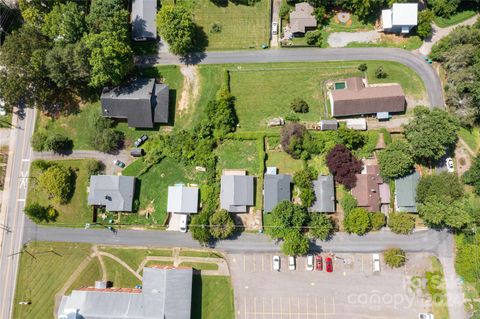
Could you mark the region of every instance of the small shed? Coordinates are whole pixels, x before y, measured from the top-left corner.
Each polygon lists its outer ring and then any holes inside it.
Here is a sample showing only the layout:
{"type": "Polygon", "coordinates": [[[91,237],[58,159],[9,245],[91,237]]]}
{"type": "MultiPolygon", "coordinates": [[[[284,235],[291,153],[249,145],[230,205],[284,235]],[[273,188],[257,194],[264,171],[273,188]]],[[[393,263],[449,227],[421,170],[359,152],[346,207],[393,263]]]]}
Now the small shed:
{"type": "Polygon", "coordinates": [[[354,119],[347,119],[346,122],[346,127],[350,129],[357,130],[363,130],[363,131],[367,130],[367,126],[366,119],[362,118],[358,118],[354,119]]]}
{"type": "Polygon", "coordinates": [[[131,149],[130,155],[134,157],[142,157],[144,154],[144,150],[141,148],[135,148],[131,149]]]}
{"type": "Polygon", "coordinates": [[[378,120],[382,121],[383,120],[388,120],[390,119],[390,115],[389,112],[377,112],[376,116],[378,120]]]}
{"type": "Polygon", "coordinates": [[[337,120],[333,119],[331,120],[321,120],[319,123],[321,132],[322,131],[333,130],[337,130],[338,128],[338,124],[337,120]]]}
{"type": "Polygon", "coordinates": [[[277,175],[277,167],[267,167],[266,170],[266,175],[277,175]]]}

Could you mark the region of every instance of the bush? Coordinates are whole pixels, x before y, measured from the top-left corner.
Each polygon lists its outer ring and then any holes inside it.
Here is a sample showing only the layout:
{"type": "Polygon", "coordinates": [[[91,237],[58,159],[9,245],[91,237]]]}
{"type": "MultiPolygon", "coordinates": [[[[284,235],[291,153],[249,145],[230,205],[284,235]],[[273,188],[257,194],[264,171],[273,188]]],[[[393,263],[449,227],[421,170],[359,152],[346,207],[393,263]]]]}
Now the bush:
{"type": "Polygon", "coordinates": [[[36,160],[32,162],[32,167],[36,169],[38,169],[43,172],[44,171],[46,171],[49,167],[53,165],[52,162],[50,162],[43,160],[36,160]]]}
{"type": "Polygon", "coordinates": [[[98,175],[104,172],[105,166],[102,161],[99,161],[91,159],[86,162],[85,166],[87,173],[89,176],[94,175],[98,175]]]}
{"type": "Polygon", "coordinates": [[[306,113],[309,111],[309,107],[306,101],[302,99],[298,98],[295,98],[290,104],[291,109],[295,112],[298,113],[306,113]]]}
{"type": "Polygon", "coordinates": [[[31,203],[24,208],[24,212],[36,223],[45,222],[55,221],[58,216],[58,212],[54,208],[50,206],[48,207],[44,207],[37,203],[31,203]]]}
{"type": "Polygon", "coordinates": [[[75,176],[73,171],[69,168],[63,166],[57,165],[51,165],[48,169],[41,174],[38,179],[39,186],[56,202],[62,204],[67,202],[71,197],[73,193],[74,189],[75,176]]]}
{"type": "Polygon", "coordinates": [[[371,228],[369,212],[363,208],[355,208],[348,213],[345,217],[343,226],[348,233],[353,233],[358,235],[362,235],[367,233],[371,228]]]}
{"type": "Polygon", "coordinates": [[[235,224],[233,219],[228,211],[224,210],[219,210],[212,214],[209,219],[210,228],[210,232],[213,238],[218,239],[225,239],[229,237],[233,233],[235,229],[235,224]]]}
{"type": "Polygon", "coordinates": [[[363,72],[367,71],[368,68],[366,64],[364,63],[363,63],[359,65],[358,68],[359,71],[363,72]]]}
{"type": "Polygon", "coordinates": [[[120,149],[123,145],[124,140],[124,136],[123,132],[117,131],[110,128],[97,133],[99,134],[96,137],[95,149],[102,152],[107,153],[114,153],[120,149]]]}
{"type": "Polygon", "coordinates": [[[371,227],[372,227],[372,230],[377,231],[384,227],[385,225],[385,215],[381,212],[374,212],[369,214],[371,227]]]}
{"type": "Polygon", "coordinates": [[[33,150],[39,152],[44,151],[45,149],[45,142],[47,138],[47,134],[42,132],[36,131],[32,136],[31,141],[31,143],[30,141],[33,150]]]}
{"type": "Polygon", "coordinates": [[[283,19],[287,19],[290,12],[290,6],[288,4],[284,3],[282,3],[282,4],[279,11],[279,16],[283,19]]]}
{"type": "Polygon", "coordinates": [[[321,47],[322,45],[322,34],[320,30],[313,30],[315,31],[310,31],[306,32],[305,36],[306,42],[308,45],[321,47]]]}
{"type": "Polygon", "coordinates": [[[392,248],[384,252],[384,256],[385,262],[389,267],[394,268],[398,268],[404,266],[404,265],[406,261],[406,252],[398,248],[392,248]]]}
{"type": "Polygon", "coordinates": [[[375,74],[376,78],[380,79],[384,79],[387,78],[388,75],[384,70],[382,66],[380,66],[376,69],[375,74]]]}
{"type": "Polygon", "coordinates": [[[342,144],[337,145],[327,154],[326,159],[327,165],[330,171],[334,176],[336,181],[344,185],[348,190],[354,187],[356,183],[356,174],[361,172],[362,166],[362,162],[356,159],[350,151],[342,144]]]}
{"type": "Polygon", "coordinates": [[[222,30],[222,26],[220,24],[216,23],[214,23],[211,28],[210,32],[213,33],[220,33],[222,30]]]}
{"type": "Polygon", "coordinates": [[[67,137],[60,134],[55,134],[47,137],[45,141],[44,146],[45,150],[50,150],[56,153],[61,153],[67,151],[72,150],[73,146],[73,141],[67,137]]]}
{"type": "Polygon", "coordinates": [[[295,114],[289,114],[285,116],[285,120],[289,122],[299,122],[300,120],[300,118],[295,114]]]}
{"type": "Polygon", "coordinates": [[[316,170],[310,167],[307,167],[302,170],[295,173],[293,179],[295,184],[300,190],[300,199],[302,203],[305,207],[311,207],[315,199],[315,194],[312,181],[317,178],[317,174],[316,170]]]}
{"type": "Polygon", "coordinates": [[[200,213],[193,216],[191,220],[190,226],[190,230],[193,239],[198,241],[202,245],[209,243],[212,237],[209,228],[209,212],[204,209],[200,213]]]}
{"type": "Polygon", "coordinates": [[[399,212],[395,213],[390,213],[388,219],[388,226],[391,230],[393,232],[399,234],[410,234],[413,230],[415,227],[415,218],[412,216],[405,213],[399,212]]]}
{"type": "Polygon", "coordinates": [[[350,193],[346,192],[343,197],[340,201],[340,204],[343,208],[345,214],[347,214],[352,210],[357,207],[358,203],[355,197],[350,193]]]}

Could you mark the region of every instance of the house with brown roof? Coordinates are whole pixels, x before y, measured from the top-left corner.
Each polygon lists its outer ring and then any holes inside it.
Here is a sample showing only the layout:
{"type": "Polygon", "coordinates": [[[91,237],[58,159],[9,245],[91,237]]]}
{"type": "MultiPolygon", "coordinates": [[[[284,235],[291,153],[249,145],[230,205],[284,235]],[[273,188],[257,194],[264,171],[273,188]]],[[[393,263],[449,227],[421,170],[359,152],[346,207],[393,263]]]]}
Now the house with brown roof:
{"type": "Polygon", "coordinates": [[[376,114],[382,112],[397,113],[405,111],[406,102],[405,95],[401,86],[396,84],[369,86],[365,84],[362,78],[358,77],[354,77],[345,79],[345,89],[334,89],[328,93],[331,107],[331,113],[333,117],[340,117],[360,115],[376,114]]]}
{"type": "Polygon", "coordinates": [[[365,165],[361,174],[356,174],[357,181],[355,187],[351,191],[352,195],[356,198],[358,207],[362,207],[371,212],[377,212],[381,210],[381,205],[390,202],[390,194],[388,190],[388,196],[383,185],[389,186],[383,183],[383,182],[378,165],[365,165]]]}
{"type": "Polygon", "coordinates": [[[302,36],[309,30],[314,30],[317,26],[317,20],[313,14],[314,10],[313,6],[306,2],[304,2],[295,4],[295,10],[290,13],[290,24],[289,22],[291,32],[295,36],[302,36]]]}

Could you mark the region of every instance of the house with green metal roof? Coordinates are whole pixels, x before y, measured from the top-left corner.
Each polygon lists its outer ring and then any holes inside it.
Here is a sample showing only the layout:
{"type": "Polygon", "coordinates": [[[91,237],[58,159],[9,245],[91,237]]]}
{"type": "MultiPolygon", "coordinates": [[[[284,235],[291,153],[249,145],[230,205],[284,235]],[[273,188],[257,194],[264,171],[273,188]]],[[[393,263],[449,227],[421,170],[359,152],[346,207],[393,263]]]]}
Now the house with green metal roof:
{"type": "Polygon", "coordinates": [[[396,210],[399,211],[415,213],[417,212],[416,194],[416,190],[419,183],[420,177],[419,173],[415,171],[415,172],[401,178],[395,179],[395,196],[396,210]]]}

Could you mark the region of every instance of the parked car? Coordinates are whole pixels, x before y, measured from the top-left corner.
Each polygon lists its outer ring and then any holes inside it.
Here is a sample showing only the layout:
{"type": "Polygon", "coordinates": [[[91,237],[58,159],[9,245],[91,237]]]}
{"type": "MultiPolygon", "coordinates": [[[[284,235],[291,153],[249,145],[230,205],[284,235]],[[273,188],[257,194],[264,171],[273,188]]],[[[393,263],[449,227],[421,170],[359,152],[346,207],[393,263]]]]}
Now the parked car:
{"type": "Polygon", "coordinates": [[[273,257],[273,269],[277,271],[280,271],[280,257],[276,255],[274,256],[273,257]]]}
{"type": "Polygon", "coordinates": [[[310,271],[312,271],[314,268],[314,256],[312,254],[308,254],[306,260],[306,269],[310,271]]]}
{"type": "Polygon", "coordinates": [[[180,231],[184,233],[188,232],[187,231],[188,217],[189,216],[185,214],[181,214],[180,217],[180,231]]]}
{"type": "Polygon", "coordinates": [[[134,157],[142,157],[144,154],[144,149],[140,148],[135,148],[131,149],[130,155],[134,157]]]}
{"type": "Polygon", "coordinates": [[[135,36],[134,41],[140,41],[138,42],[143,41],[141,42],[146,41],[147,41],[147,38],[145,37],[136,37],[135,36]]]}
{"type": "Polygon", "coordinates": [[[323,260],[322,256],[318,255],[317,255],[315,259],[316,259],[316,270],[321,271],[323,270],[323,260]]]}
{"type": "Polygon", "coordinates": [[[143,144],[144,142],[148,140],[148,136],[144,134],[145,135],[143,135],[134,142],[135,147],[137,147],[137,148],[143,144]]]}
{"type": "Polygon", "coordinates": [[[327,257],[325,261],[326,272],[333,272],[333,263],[331,258],[329,257],[327,257]]]}
{"type": "Polygon", "coordinates": [[[294,256],[288,256],[288,264],[289,270],[295,270],[296,267],[295,258],[294,256]]]}
{"type": "Polygon", "coordinates": [[[434,315],[430,313],[419,313],[418,319],[434,319],[434,315]]]}
{"type": "Polygon", "coordinates": [[[115,159],[113,163],[115,163],[113,164],[121,168],[125,168],[126,164],[123,162],[117,159],[116,161],[115,159]]]}
{"type": "Polygon", "coordinates": [[[278,33],[278,23],[276,22],[272,22],[272,33],[273,35],[277,35],[278,33]]]}
{"type": "Polygon", "coordinates": [[[373,272],[380,272],[380,259],[379,254],[375,254],[377,253],[373,254],[372,253],[373,270],[373,272]]]}
{"type": "Polygon", "coordinates": [[[453,173],[454,171],[454,164],[453,159],[449,157],[449,158],[446,159],[446,164],[448,172],[453,173]]]}

